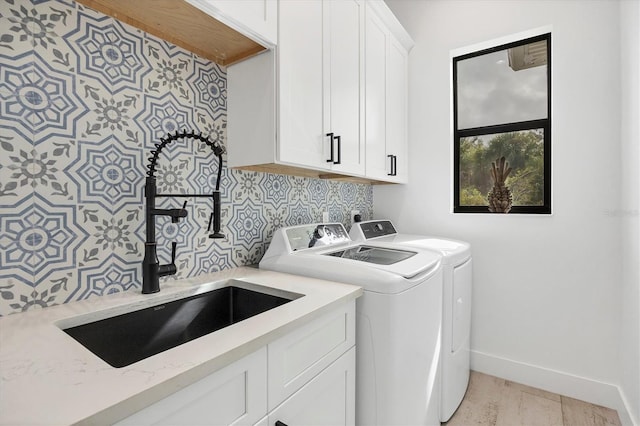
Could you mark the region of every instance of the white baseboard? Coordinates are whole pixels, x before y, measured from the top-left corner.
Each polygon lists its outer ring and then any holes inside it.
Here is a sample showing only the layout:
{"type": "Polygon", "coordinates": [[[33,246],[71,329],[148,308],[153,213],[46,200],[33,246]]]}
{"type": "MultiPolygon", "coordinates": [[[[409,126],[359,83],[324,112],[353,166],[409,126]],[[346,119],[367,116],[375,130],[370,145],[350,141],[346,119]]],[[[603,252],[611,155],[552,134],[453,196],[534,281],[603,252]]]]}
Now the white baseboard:
{"type": "Polygon", "coordinates": [[[625,400],[618,386],[562,372],[503,358],[473,350],[471,350],[471,369],[480,372],[573,398],[615,409],[618,413],[623,426],[640,426],[636,419],[632,419],[626,405],[625,400]]]}

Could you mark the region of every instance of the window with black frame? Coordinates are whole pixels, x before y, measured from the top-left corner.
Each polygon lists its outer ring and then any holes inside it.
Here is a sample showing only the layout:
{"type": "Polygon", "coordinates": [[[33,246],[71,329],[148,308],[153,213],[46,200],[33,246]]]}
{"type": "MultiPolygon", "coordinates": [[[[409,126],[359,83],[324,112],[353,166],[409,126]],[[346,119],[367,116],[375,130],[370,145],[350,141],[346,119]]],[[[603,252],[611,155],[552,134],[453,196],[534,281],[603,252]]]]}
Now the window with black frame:
{"type": "Polygon", "coordinates": [[[518,213],[551,214],[551,33],[542,35],[453,58],[454,139],[454,213],[518,213]]]}

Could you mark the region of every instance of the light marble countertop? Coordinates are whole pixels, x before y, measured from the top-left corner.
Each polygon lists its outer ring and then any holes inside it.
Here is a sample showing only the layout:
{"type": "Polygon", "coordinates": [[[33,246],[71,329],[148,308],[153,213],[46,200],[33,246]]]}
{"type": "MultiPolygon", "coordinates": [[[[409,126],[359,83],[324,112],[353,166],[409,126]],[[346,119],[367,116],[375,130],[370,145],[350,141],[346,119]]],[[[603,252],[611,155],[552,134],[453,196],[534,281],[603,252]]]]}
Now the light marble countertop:
{"type": "Polygon", "coordinates": [[[108,424],[118,421],[237,360],[329,310],[359,297],[363,293],[360,287],[275,272],[243,267],[189,279],[161,283],[161,292],[151,295],[143,295],[136,291],[121,293],[7,316],[0,318],[0,425],[22,425],[108,424]],[[85,323],[181,298],[228,285],[228,279],[252,283],[278,290],[303,294],[301,298],[228,327],[122,368],[114,368],[67,335],[61,328],[85,323]]]}

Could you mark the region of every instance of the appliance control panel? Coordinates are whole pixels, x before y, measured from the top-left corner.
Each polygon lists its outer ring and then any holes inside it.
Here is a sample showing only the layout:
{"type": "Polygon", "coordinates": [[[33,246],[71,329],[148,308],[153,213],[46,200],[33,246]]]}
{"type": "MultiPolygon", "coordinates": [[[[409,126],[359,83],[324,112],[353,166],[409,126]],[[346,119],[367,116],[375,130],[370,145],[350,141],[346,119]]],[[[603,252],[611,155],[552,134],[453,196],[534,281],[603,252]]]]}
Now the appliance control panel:
{"type": "Polygon", "coordinates": [[[389,235],[396,234],[397,232],[390,220],[381,220],[379,221],[372,221],[357,223],[353,226],[359,226],[361,231],[365,238],[365,239],[369,239],[389,235]]]}
{"type": "Polygon", "coordinates": [[[339,223],[327,223],[316,224],[297,226],[286,229],[286,236],[292,251],[315,247],[326,246],[351,241],[343,225],[339,223]]]}

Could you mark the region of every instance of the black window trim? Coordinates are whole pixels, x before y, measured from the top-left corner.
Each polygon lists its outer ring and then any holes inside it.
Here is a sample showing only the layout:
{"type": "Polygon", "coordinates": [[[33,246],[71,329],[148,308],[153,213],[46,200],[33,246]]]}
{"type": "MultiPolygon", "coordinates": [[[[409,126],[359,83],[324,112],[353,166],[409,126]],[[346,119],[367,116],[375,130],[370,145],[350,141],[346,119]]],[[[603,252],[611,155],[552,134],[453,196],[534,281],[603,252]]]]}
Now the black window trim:
{"type": "Polygon", "coordinates": [[[543,145],[544,177],[544,185],[543,206],[513,206],[508,214],[551,214],[551,118],[552,114],[551,105],[551,32],[463,55],[453,57],[453,93],[454,159],[454,213],[485,213],[492,214],[486,206],[460,206],[460,140],[465,137],[537,129],[543,129],[544,135],[543,145]],[[544,40],[547,40],[547,118],[536,120],[500,124],[459,130],[458,126],[457,99],[457,62],[463,60],[508,49],[513,47],[544,40]]]}

